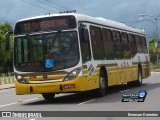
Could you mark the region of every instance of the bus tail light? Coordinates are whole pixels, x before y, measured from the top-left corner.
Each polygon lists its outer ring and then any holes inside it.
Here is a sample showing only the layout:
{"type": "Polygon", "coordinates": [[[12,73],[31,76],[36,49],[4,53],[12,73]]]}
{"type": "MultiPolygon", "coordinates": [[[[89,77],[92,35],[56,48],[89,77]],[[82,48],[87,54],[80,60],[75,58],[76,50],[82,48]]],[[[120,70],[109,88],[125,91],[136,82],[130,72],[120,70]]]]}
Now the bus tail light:
{"type": "Polygon", "coordinates": [[[64,79],[64,81],[73,80],[74,79],[78,76],[79,72],[80,74],[81,68],[79,67],[75,69],[68,74],[64,79]]]}
{"type": "Polygon", "coordinates": [[[23,77],[21,75],[15,74],[15,76],[18,82],[24,84],[28,84],[29,83],[28,80],[27,80],[23,77]]]}

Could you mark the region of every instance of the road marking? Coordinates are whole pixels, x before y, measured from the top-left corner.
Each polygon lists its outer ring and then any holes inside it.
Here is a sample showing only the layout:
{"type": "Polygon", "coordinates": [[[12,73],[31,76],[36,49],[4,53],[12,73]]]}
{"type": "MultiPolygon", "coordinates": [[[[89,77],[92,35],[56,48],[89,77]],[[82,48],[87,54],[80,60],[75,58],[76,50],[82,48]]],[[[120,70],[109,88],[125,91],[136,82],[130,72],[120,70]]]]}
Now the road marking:
{"type": "Polygon", "coordinates": [[[16,102],[3,105],[0,105],[0,109],[2,107],[4,107],[16,104],[24,102],[35,101],[33,100],[41,99],[39,98],[32,98],[34,99],[23,100],[19,100],[16,102]]]}
{"type": "Polygon", "coordinates": [[[0,105],[0,109],[2,107],[4,107],[8,106],[13,105],[18,103],[16,102],[12,103],[3,105],[0,105]]]}
{"type": "Polygon", "coordinates": [[[33,101],[38,99],[42,99],[40,98],[32,98],[34,99],[30,99],[22,101],[22,102],[26,102],[33,101]]]}
{"type": "Polygon", "coordinates": [[[150,83],[146,85],[148,85],[148,86],[156,84],[157,83],[150,83]]]}
{"type": "Polygon", "coordinates": [[[87,101],[77,104],[80,105],[93,101],[97,99],[92,99],[87,101]]]}
{"type": "Polygon", "coordinates": [[[24,101],[20,99],[21,100],[17,100],[18,103],[20,103],[24,101]]]}
{"type": "Polygon", "coordinates": [[[125,92],[131,89],[127,89],[119,92],[125,92]]]}
{"type": "MultiPolygon", "coordinates": [[[[3,107],[4,107],[16,104],[26,102],[32,101],[40,99],[44,99],[43,98],[42,96],[38,96],[38,97],[32,99],[24,100],[20,100],[22,99],[17,100],[17,102],[7,104],[1,105],[0,104],[0,108],[3,107]]],[[[68,95],[74,94],[75,93],[70,93],[68,94],[63,94],[55,95],[58,97],[68,95]]]]}
{"type": "Polygon", "coordinates": [[[35,120],[35,118],[31,118],[33,119],[28,119],[31,120],[35,120]]]}

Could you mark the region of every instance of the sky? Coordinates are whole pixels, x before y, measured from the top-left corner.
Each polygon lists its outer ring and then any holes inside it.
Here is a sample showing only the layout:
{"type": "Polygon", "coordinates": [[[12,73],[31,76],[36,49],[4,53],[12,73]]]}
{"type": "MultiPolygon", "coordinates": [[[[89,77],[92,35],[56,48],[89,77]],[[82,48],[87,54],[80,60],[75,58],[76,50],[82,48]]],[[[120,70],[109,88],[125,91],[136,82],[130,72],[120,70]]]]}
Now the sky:
{"type": "MultiPolygon", "coordinates": [[[[160,14],[160,0],[0,0],[0,22],[8,21],[15,25],[16,21],[24,18],[42,15],[51,13],[52,14],[69,9],[75,10],[78,12],[76,13],[84,14],[95,17],[101,17],[112,20],[125,23],[127,25],[135,28],[144,29],[146,30],[147,36],[149,38],[153,37],[155,32],[155,22],[154,17],[158,17],[160,14]],[[145,14],[150,16],[144,16],[142,21],[138,18],[142,18],[139,14],[145,14]],[[144,21],[145,20],[151,20],[149,21],[144,21]]],[[[158,34],[160,37],[160,20],[158,20],[158,34]]]]}

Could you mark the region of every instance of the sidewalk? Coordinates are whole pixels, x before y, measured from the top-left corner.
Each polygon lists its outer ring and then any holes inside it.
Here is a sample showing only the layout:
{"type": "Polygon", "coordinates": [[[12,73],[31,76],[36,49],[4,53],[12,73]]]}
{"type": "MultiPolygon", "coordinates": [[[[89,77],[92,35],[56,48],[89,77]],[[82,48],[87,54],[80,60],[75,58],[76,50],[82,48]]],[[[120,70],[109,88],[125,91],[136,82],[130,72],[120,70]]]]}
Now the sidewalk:
{"type": "Polygon", "coordinates": [[[4,77],[2,78],[1,76],[0,81],[0,90],[5,89],[14,88],[15,86],[14,81],[14,77],[4,77]]]}
{"type": "Polygon", "coordinates": [[[151,72],[151,75],[158,74],[160,73],[160,72],[151,72]]]}
{"type": "Polygon", "coordinates": [[[14,88],[15,86],[15,84],[13,83],[11,84],[6,84],[0,85],[0,90],[5,89],[14,88]]]}

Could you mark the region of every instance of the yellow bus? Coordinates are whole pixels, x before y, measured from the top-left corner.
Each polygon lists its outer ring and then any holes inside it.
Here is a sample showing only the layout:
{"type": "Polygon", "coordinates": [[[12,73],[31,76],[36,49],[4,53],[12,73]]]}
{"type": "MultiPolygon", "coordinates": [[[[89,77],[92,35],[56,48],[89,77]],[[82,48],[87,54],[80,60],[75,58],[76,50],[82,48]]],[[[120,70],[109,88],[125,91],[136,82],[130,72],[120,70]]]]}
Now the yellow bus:
{"type": "MultiPolygon", "coordinates": [[[[92,90],[96,90],[96,94],[100,96],[105,96],[108,87],[125,83],[140,86],[143,78],[147,78],[150,74],[149,66],[150,62],[147,45],[145,31],[129,27],[124,24],[110,20],[104,19],[105,18],[92,17],[85,15],[74,13],[58,13],[60,14],[47,15],[34,17],[21,20],[16,23],[14,31],[14,61],[15,85],[16,93],[17,95],[28,94],[42,94],[45,100],[54,100],[55,94],[60,93],[82,92],[92,90]]],[[[6,47],[8,47],[8,40],[6,38],[6,47]]],[[[9,38],[10,33],[7,33],[7,38],[9,38]]]]}

